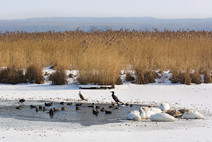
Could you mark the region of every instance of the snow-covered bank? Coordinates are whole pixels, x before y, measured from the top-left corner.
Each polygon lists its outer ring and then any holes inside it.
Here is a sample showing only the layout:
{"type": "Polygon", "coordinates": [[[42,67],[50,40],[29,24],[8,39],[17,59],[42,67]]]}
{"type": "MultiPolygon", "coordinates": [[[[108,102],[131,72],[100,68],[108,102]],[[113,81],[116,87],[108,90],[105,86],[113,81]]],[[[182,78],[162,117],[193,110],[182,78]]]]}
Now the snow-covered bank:
{"type": "MultiPolygon", "coordinates": [[[[148,104],[159,104],[162,102],[168,102],[171,107],[180,108],[188,108],[197,110],[204,114],[206,120],[185,120],[174,122],[143,122],[145,121],[138,122],[126,121],[102,125],[82,126],[80,124],[76,124],[61,122],[54,122],[32,121],[22,120],[11,118],[0,118],[0,142],[17,141],[25,142],[30,141],[52,141],[50,142],[59,141],[106,141],[211,141],[212,137],[210,134],[212,131],[212,84],[190,85],[189,86],[183,85],[150,84],[146,85],[142,85],[124,84],[126,85],[117,86],[113,89],[120,100],[124,102],[148,104]]],[[[18,85],[10,85],[0,84],[0,99],[5,100],[17,100],[20,98],[24,98],[27,100],[42,100],[65,101],[77,101],[80,99],[77,92],[81,91],[85,98],[88,98],[88,102],[105,102],[109,103],[113,101],[109,90],[79,90],[77,85],[65,85],[61,86],[45,85],[24,84],[18,85]]]]}
{"type": "MultiPolygon", "coordinates": [[[[212,104],[211,100],[212,98],[211,94],[212,90],[212,84],[190,85],[189,86],[185,85],[176,85],[156,84],[142,85],[127,84],[118,86],[114,89],[116,95],[118,96],[121,101],[126,102],[134,103],[153,104],[159,104],[162,102],[167,102],[176,107],[183,107],[195,109],[199,109],[204,111],[208,111],[211,113],[212,104]]],[[[80,90],[79,86],[73,85],[64,85],[60,86],[48,85],[24,84],[18,85],[10,85],[0,84],[0,99],[16,100],[21,98],[25,98],[27,100],[40,100],[69,101],[76,101],[80,100],[77,92],[81,91],[85,98],[87,98],[89,102],[104,102],[109,103],[113,100],[111,96],[110,90],[80,90]]]]}

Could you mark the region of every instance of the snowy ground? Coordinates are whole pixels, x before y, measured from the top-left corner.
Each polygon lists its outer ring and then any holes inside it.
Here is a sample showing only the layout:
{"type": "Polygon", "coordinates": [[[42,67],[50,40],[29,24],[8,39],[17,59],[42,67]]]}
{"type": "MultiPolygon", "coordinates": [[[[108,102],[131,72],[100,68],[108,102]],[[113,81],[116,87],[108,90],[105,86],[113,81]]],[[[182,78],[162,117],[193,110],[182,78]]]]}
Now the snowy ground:
{"type": "MultiPolygon", "coordinates": [[[[184,85],[156,84],[140,85],[127,84],[118,86],[114,90],[116,95],[124,102],[144,104],[153,104],[157,105],[164,101],[169,103],[173,108],[188,108],[197,110],[203,114],[206,118],[205,120],[180,120],[176,122],[157,122],[143,121],[139,122],[125,121],[121,121],[117,123],[112,123],[101,125],[83,126],[77,123],[57,122],[36,121],[22,120],[20,119],[0,117],[0,141],[3,142],[14,141],[18,142],[38,141],[99,141],[103,140],[106,141],[174,141],[212,141],[212,94],[211,96],[212,88],[212,84],[190,85],[188,86],[184,85]]],[[[0,84],[0,100],[17,100],[24,97],[27,100],[39,100],[62,101],[78,101],[79,99],[78,94],[79,90],[77,85],[71,85],[55,86],[47,84],[43,85],[27,84],[15,85],[10,85],[0,84]]],[[[89,102],[99,102],[110,103],[112,100],[110,90],[81,90],[86,99],[87,97],[89,102]]]]}

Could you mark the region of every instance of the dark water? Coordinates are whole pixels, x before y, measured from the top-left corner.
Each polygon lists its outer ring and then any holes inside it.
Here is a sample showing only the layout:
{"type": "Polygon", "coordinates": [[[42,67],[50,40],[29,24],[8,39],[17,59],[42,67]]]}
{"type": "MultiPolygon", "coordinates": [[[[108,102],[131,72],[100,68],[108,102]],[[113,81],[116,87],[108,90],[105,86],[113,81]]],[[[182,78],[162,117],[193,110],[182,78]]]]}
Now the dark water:
{"type": "Polygon", "coordinates": [[[0,117],[7,117],[11,118],[27,120],[34,121],[41,121],[60,122],[79,123],[79,124],[88,126],[90,125],[101,124],[112,123],[121,121],[126,120],[126,116],[129,112],[133,110],[138,110],[141,106],[145,106],[144,105],[140,105],[134,104],[132,107],[124,105],[125,106],[120,106],[120,109],[110,108],[108,107],[112,104],[95,104],[95,105],[106,108],[104,109],[112,111],[112,114],[105,114],[105,112],[101,112],[99,108],[99,115],[97,116],[93,114],[93,108],[86,107],[92,104],[87,103],[83,103],[82,106],[79,106],[80,110],[76,111],[76,107],[74,102],[72,105],[67,105],[66,101],[64,105],[62,105],[58,102],[53,102],[53,106],[47,107],[47,111],[40,111],[36,112],[34,107],[31,109],[30,105],[34,105],[38,106],[40,105],[44,106],[45,101],[26,101],[22,106],[22,110],[21,110],[16,109],[16,107],[22,105],[15,101],[4,101],[0,100],[0,117]],[[53,117],[51,118],[49,114],[49,110],[53,107],[60,110],[58,111],[60,112],[55,112],[53,117]],[[66,107],[67,111],[61,111],[61,107],[66,107]]]}

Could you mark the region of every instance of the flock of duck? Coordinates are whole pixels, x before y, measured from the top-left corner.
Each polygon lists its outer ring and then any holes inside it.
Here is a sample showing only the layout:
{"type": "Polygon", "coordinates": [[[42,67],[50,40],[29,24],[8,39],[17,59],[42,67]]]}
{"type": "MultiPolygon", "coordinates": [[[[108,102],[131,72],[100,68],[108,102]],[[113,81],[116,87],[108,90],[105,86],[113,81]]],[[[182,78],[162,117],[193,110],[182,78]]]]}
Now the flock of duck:
{"type": "MultiPolygon", "coordinates": [[[[140,121],[143,119],[150,119],[151,121],[168,122],[172,122],[177,120],[177,118],[188,119],[204,119],[204,116],[197,111],[185,109],[175,110],[176,109],[171,109],[169,104],[164,102],[162,103],[161,103],[159,108],[155,107],[152,106],[154,105],[151,105],[147,107],[140,107],[139,110],[134,110],[127,114],[126,118],[129,120],[140,121]]],[[[98,116],[100,112],[104,112],[106,114],[112,114],[111,108],[118,109],[120,109],[120,106],[127,106],[131,107],[134,105],[130,104],[121,102],[118,97],[114,94],[114,91],[111,91],[112,95],[111,95],[115,103],[113,103],[109,106],[108,107],[109,109],[96,105],[93,102],[92,104],[87,106],[88,107],[93,108],[92,113],[97,116],[98,116]]],[[[54,108],[52,102],[47,102],[49,103],[44,103],[44,105],[34,106],[36,105],[30,105],[31,109],[35,109],[36,112],[41,111],[45,112],[47,111],[52,119],[53,115],[57,112],[62,111],[66,111],[66,107],[62,106],[61,109],[54,108]]],[[[20,99],[19,101],[20,105],[15,108],[21,110],[25,101],[25,99],[20,99]]],[[[81,109],[82,103],[76,103],[75,106],[75,110],[77,111],[81,109]]],[[[80,90],[79,92],[79,96],[82,101],[87,101],[82,94],[80,90]]],[[[72,102],[69,102],[65,105],[72,105],[72,102]]],[[[65,103],[64,102],[60,102],[61,105],[64,105],[65,103]]]]}

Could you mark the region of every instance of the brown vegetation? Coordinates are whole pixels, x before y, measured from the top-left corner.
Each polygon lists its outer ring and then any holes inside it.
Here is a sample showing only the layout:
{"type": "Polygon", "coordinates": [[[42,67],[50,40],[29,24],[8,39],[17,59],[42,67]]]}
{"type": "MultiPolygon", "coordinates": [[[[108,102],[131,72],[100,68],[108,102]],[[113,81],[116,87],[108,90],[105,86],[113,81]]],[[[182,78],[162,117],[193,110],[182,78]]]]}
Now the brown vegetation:
{"type": "Polygon", "coordinates": [[[67,84],[67,78],[65,70],[60,69],[58,70],[54,73],[51,74],[49,78],[50,81],[52,81],[52,84],[55,85],[62,85],[67,84]]]}
{"type": "MultiPolygon", "coordinates": [[[[198,31],[200,32],[190,31],[188,32],[184,31],[172,32],[168,31],[160,32],[145,32],[125,31],[121,30],[119,31],[91,32],[89,33],[80,31],[60,32],[27,33],[21,32],[0,34],[0,54],[1,58],[0,63],[0,67],[14,66],[18,68],[26,68],[32,64],[40,67],[44,67],[52,65],[56,68],[75,69],[79,70],[79,81],[83,84],[91,83],[108,84],[115,84],[121,70],[127,65],[132,65],[133,70],[137,71],[137,83],[142,84],[150,82],[154,82],[154,79],[144,72],[158,69],[165,70],[174,70],[178,73],[178,70],[185,70],[202,69],[211,71],[212,67],[212,32],[198,31]],[[145,80],[146,76],[151,79],[145,80]]],[[[190,81],[189,76],[185,73],[186,80],[185,81],[187,85],[190,81]]],[[[173,82],[180,82],[180,81],[172,79],[173,82]]]]}
{"type": "Polygon", "coordinates": [[[44,77],[42,71],[43,70],[39,67],[35,65],[29,65],[31,66],[27,67],[26,71],[26,75],[25,73],[28,82],[30,83],[43,84],[44,82],[44,77]]]}
{"type": "Polygon", "coordinates": [[[0,71],[0,83],[12,84],[25,83],[26,83],[26,79],[23,73],[23,70],[16,69],[15,67],[7,67],[9,68],[5,68],[1,70],[0,71]]]}

